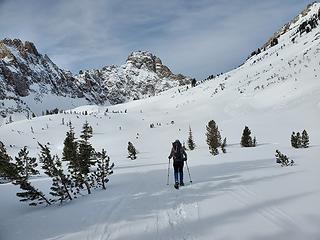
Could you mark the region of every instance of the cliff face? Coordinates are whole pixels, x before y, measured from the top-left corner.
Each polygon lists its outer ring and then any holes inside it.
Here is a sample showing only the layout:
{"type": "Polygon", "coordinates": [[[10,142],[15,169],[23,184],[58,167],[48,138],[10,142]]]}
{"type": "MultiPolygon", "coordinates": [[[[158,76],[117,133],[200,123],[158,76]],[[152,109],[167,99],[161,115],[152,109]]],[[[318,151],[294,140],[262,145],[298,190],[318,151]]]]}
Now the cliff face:
{"type": "Polygon", "coordinates": [[[56,94],[65,94],[77,89],[77,87],[72,84],[74,79],[56,66],[49,58],[48,56],[39,54],[33,43],[29,42],[24,43],[18,39],[11,40],[9,39],[5,39],[0,42],[0,81],[2,93],[0,99],[3,99],[7,95],[13,94],[16,97],[24,97],[29,95],[29,93],[33,91],[31,87],[34,84],[38,84],[41,90],[45,91],[49,91],[49,89],[43,87],[46,85],[50,85],[51,91],[56,94]]]}

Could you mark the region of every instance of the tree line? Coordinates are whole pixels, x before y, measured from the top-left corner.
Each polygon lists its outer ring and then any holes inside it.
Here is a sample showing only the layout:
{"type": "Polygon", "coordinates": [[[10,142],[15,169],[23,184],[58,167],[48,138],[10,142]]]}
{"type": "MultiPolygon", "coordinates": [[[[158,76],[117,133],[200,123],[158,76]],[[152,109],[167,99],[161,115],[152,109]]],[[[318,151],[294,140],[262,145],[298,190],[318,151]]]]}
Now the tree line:
{"type": "MultiPolygon", "coordinates": [[[[208,122],[206,129],[206,140],[210,153],[215,156],[219,154],[219,150],[220,148],[222,153],[226,153],[227,140],[225,137],[222,142],[221,134],[218,126],[214,120],[208,122]]],[[[293,132],[291,136],[291,143],[292,147],[297,148],[309,148],[309,136],[306,130],[301,133],[297,132],[297,133],[293,132]]],[[[252,133],[248,126],[245,126],[241,138],[240,143],[241,147],[257,147],[257,140],[255,136],[252,139],[251,133],[252,133]]],[[[292,166],[294,163],[294,161],[289,159],[285,154],[283,154],[277,149],[275,155],[276,159],[276,163],[280,164],[282,167],[287,166],[292,166]]],[[[189,125],[189,135],[187,141],[187,143],[189,150],[194,150],[196,147],[195,140],[194,142],[192,131],[189,125]]]]}
{"type": "Polygon", "coordinates": [[[7,154],[4,144],[0,142],[0,176],[5,177],[15,185],[19,186],[21,191],[16,194],[22,202],[28,202],[30,206],[35,206],[39,204],[43,204],[50,205],[57,202],[61,203],[75,199],[86,190],[88,194],[91,194],[93,189],[101,188],[105,190],[110,176],[113,172],[114,163],[110,163],[110,158],[103,148],[101,152],[97,152],[92,146],[90,142],[92,135],[92,127],[86,122],[83,126],[80,137],[80,139],[76,139],[74,129],[71,122],[69,122],[69,130],[64,141],[64,146],[61,160],[57,155],[53,155],[49,147],[38,142],[40,148],[39,161],[44,174],[50,178],[52,182],[49,190],[50,196],[45,195],[42,191],[34,186],[30,180],[30,176],[41,174],[37,169],[38,165],[35,158],[29,156],[29,152],[26,147],[20,150],[13,163],[12,158],[7,154]],[[63,161],[66,161],[67,168],[63,169],[63,161]]]}

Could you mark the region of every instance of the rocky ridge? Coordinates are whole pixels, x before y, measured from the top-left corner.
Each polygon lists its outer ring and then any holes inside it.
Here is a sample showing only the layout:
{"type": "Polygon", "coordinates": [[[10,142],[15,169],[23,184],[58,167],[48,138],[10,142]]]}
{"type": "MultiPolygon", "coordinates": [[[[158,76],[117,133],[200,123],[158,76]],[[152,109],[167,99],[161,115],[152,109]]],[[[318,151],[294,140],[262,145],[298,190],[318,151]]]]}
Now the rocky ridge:
{"type": "Polygon", "coordinates": [[[125,101],[139,99],[145,96],[151,96],[175,86],[189,84],[191,80],[180,74],[179,75],[173,74],[167,66],[163,65],[161,60],[150,52],[144,51],[138,51],[130,54],[127,59],[126,63],[120,66],[106,66],[101,69],[81,70],[78,75],[75,76],[79,83],[86,84],[96,89],[101,89],[111,104],[115,104],[125,102],[125,101]]]}
{"type": "Polygon", "coordinates": [[[144,51],[134,52],[130,54],[125,64],[118,66],[106,66],[101,69],[96,69],[81,71],[75,76],[71,72],[60,69],[57,65],[53,63],[47,55],[41,55],[38,51],[33,43],[27,41],[23,42],[19,39],[4,39],[0,41],[0,113],[3,118],[17,112],[25,112],[26,116],[33,112],[39,113],[49,108],[70,108],[84,104],[116,104],[148,96],[152,96],[160,92],[175,86],[188,83],[190,79],[182,75],[176,75],[171,72],[169,68],[162,64],[161,60],[149,52],[144,51]],[[51,98],[57,98],[54,104],[50,107],[46,105],[45,100],[48,96],[51,98]],[[68,103],[72,100],[72,105],[68,103]]]}

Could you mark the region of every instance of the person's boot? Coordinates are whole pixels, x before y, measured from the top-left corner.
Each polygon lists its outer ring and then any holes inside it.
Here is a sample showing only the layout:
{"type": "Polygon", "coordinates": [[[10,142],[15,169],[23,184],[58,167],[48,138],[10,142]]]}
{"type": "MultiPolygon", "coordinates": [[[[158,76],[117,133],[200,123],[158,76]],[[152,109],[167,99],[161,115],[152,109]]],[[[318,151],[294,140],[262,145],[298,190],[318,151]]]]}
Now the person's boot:
{"type": "Polygon", "coordinates": [[[185,185],[184,182],[180,182],[180,186],[184,186],[185,185]]]}
{"type": "Polygon", "coordinates": [[[174,187],[177,189],[179,189],[179,182],[175,182],[174,187]]]}

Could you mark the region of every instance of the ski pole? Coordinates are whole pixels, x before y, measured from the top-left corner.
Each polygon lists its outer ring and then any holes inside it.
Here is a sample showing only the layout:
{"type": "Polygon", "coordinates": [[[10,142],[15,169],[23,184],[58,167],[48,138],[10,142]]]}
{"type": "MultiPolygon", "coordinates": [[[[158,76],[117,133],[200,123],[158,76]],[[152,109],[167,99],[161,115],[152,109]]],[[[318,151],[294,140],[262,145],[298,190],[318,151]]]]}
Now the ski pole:
{"type": "Polygon", "coordinates": [[[192,181],[189,168],[186,160],[186,165],[189,177],[190,181],[191,184],[192,182],[192,181]]]}
{"type": "Polygon", "coordinates": [[[167,180],[167,185],[169,185],[169,181],[170,167],[170,159],[169,157],[168,167],[167,180]]]}

